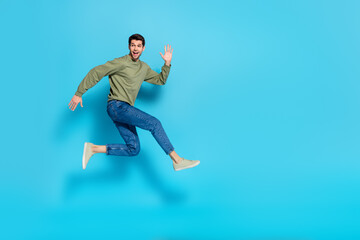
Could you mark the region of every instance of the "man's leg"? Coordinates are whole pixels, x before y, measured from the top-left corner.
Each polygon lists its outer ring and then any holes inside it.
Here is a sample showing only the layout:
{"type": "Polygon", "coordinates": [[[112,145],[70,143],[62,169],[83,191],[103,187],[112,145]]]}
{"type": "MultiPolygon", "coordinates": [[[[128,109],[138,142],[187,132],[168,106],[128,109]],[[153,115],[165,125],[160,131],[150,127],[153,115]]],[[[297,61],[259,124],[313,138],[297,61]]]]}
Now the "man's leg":
{"type": "Polygon", "coordinates": [[[136,127],[128,124],[118,122],[114,122],[120,134],[124,140],[126,144],[106,144],[105,152],[107,155],[128,156],[137,156],[140,150],[140,143],[138,135],[136,129],[136,127]]]}
{"type": "Polygon", "coordinates": [[[106,153],[107,155],[128,156],[135,156],[139,153],[140,149],[140,143],[138,135],[135,126],[128,125],[123,123],[115,122],[115,124],[120,134],[124,140],[126,144],[115,144],[97,145],[93,145],[91,150],[95,153],[106,153]]]}
{"type": "Polygon", "coordinates": [[[84,151],[83,156],[83,169],[85,169],[88,163],[90,158],[96,153],[106,153],[107,155],[128,156],[134,156],[138,154],[140,150],[140,144],[138,135],[135,127],[124,123],[114,122],[120,134],[123,138],[126,144],[115,144],[99,145],[95,145],[91,143],[85,143],[84,151]]]}
{"type": "Polygon", "coordinates": [[[121,114],[112,115],[116,120],[150,131],[158,143],[162,148],[165,152],[165,153],[169,155],[173,161],[173,166],[175,171],[191,168],[198,165],[201,161],[195,160],[195,161],[182,158],[174,151],[174,148],[170,142],[164,130],[160,121],[156,118],[126,103],[119,105],[119,109],[121,109],[121,114]]]}
{"type": "MultiPolygon", "coordinates": [[[[114,122],[119,122],[134,126],[150,131],[158,143],[167,155],[174,151],[174,147],[173,147],[164,130],[160,121],[156,118],[126,103],[122,103],[115,109],[107,108],[111,110],[109,114],[114,122]],[[116,112],[118,114],[113,114],[116,112]]],[[[112,107],[116,108],[116,104],[112,107]]]]}

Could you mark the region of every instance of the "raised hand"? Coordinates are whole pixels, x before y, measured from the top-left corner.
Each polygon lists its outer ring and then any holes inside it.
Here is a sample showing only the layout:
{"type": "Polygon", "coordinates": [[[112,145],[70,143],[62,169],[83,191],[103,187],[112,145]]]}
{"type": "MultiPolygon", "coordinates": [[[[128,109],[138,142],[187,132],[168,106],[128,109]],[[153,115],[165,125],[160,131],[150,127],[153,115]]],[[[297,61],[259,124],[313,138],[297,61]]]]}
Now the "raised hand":
{"type": "Polygon", "coordinates": [[[163,54],[160,52],[161,57],[164,59],[166,65],[170,66],[170,62],[171,63],[173,48],[172,50],[171,45],[168,44],[166,49],[166,46],[164,46],[165,53],[163,54]]]}
{"type": "Polygon", "coordinates": [[[82,108],[83,107],[82,100],[82,98],[76,95],[75,94],[68,105],[70,110],[71,109],[73,111],[74,111],[78,104],[79,102],[82,108]]]}

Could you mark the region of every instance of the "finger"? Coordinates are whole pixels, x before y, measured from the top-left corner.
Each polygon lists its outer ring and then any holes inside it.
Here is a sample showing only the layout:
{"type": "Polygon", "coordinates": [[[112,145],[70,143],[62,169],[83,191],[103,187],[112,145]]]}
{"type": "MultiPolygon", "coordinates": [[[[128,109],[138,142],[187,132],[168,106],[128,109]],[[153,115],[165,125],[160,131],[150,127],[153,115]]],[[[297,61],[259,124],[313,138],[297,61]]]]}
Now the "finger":
{"type": "Polygon", "coordinates": [[[164,48],[166,54],[166,44],[164,47],[164,48]]]}
{"type": "Polygon", "coordinates": [[[81,107],[83,107],[83,105],[82,100],[80,101],[81,107]]]}
{"type": "Polygon", "coordinates": [[[73,101],[70,107],[71,110],[75,109],[74,108],[75,103],[73,101]]]}
{"type": "Polygon", "coordinates": [[[73,107],[73,112],[75,110],[78,104],[77,102],[73,107]]]}
{"type": "Polygon", "coordinates": [[[161,57],[163,57],[163,54],[160,52],[161,57]]]}
{"type": "Polygon", "coordinates": [[[172,54],[173,50],[172,48],[171,50],[171,54],[172,54]]]}
{"type": "Polygon", "coordinates": [[[169,43],[167,46],[167,47],[169,53],[169,43]]]}

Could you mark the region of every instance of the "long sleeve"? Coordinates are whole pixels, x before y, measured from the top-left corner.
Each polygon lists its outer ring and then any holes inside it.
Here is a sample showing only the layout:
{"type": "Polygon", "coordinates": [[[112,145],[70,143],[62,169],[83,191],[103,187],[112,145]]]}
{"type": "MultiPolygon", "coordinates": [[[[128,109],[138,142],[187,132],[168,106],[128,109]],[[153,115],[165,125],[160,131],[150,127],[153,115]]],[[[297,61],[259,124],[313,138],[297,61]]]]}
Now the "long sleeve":
{"type": "Polygon", "coordinates": [[[165,84],[169,74],[170,70],[170,66],[167,66],[165,63],[162,67],[161,73],[158,73],[154,71],[149,67],[145,78],[144,81],[157,85],[163,85],[165,84]]]}
{"type": "Polygon", "coordinates": [[[80,97],[89,89],[95,85],[105,76],[107,76],[113,74],[119,70],[122,66],[121,62],[120,62],[119,58],[116,58],[116,59],[109,61],[102,65],[97,66],[91,69],[79,85],[77,90],[75,94],[76,95],[80,97]]]}

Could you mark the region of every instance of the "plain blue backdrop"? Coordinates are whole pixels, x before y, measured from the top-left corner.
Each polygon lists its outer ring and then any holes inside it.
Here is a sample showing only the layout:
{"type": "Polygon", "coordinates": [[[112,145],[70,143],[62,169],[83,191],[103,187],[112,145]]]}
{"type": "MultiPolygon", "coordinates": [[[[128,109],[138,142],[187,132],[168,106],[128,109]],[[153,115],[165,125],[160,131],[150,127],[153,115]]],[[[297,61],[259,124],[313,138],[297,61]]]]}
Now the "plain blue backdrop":
{"type": "Polygon", "coordinates": [[[360,1],[231,1],[117,1],[113,0],[95,1],[22,1],[0,0],[1,38],[1,104],[3,112],[1,119],[0,206],[0,239],[7,239],[211,239],[291,240],[308,239],[360,239],[360,115],[359,111],[360,97],[360,30],[360,1]],[[160,71],[163,61],[159,53],[167,43],[174,48],[171,72],[166,85],[160,86],[143,83],[135,106],[159,118],[178,153],[186,158],[202,160],[198,167],[174,173],[170,161],[148,131],[138,130],[142,148],[140,154],[134,158],[99,155],[93,157],[85,171],[80,167],[84,141],[100,144],[124,142],[106,112],[106,102],[109,89],[108,77],[103,79],[83,96],[84,107],[70,112],[68,105],[79,84],[91,68],[128,53],[127,38],[134,33],[141,33],[146,38],[146,48],[140,58],[156,71],[160,71]]]}

